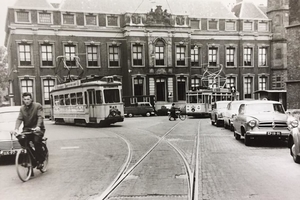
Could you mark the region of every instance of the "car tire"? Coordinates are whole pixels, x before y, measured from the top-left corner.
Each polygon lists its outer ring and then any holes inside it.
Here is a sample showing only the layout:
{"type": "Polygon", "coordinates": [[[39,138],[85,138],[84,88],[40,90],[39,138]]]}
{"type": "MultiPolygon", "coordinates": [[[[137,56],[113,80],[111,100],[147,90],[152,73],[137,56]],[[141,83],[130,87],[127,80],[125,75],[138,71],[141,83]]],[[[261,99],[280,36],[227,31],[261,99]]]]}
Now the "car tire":
{"type": "Polygon", "coordinates": [[[132,117],[135,116],[131,113],[128,113],[127,115],[128,117],[132,117]]]}
{"type": "Polygon", "coordinates": [[[237,132],[236,134],[236,130],[234,130],[234,136],[236,140],[240,140],[241,138],[241,137],[237,132]]]}
{"type": "Polygon", "coordinates": [[[296,154],[295,150],[295,146],[294,143],[290,149],[290,152],[293,158],[294,162],[300,164],[300,157],[296,154]]]}
{"type": "Polygon", "coordinates": [[[215,125],[215,124],[212,120],[211,118],[211,125],[215,125]]]}
{"type": "Polygon", "coordinates": [[[151,116],[151,114],[152,113],[148,112],[144,115],[147,117],[151,116]]]}

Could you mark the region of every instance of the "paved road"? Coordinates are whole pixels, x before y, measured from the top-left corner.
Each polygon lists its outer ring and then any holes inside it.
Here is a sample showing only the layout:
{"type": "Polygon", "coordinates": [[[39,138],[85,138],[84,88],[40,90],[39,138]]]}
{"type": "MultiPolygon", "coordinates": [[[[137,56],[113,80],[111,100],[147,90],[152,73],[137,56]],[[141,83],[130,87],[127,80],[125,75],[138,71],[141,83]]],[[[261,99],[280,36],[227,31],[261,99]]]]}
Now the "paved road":
{"type": "Polygon", "coordinates": [[[50,121],[46,121],[48,142],[50,153],[50,161],[49,170],[46,174],[35,173],[35,177],[26,183],[22,183],[17,177],[13,163],[13,159],[0,160],[0,199],[25,200],[29,199],[34,200],[42,198],[46,200],[63,199],[100,199],[112,183],[125,174],[124,179],[107,195],[108,199],[149,199],[158,200],[189,199],[189,183],[186,163],[192,172],[198,170],[197,183],[198,199],[204,200],[251,199],[273,200],[282,199],[297,200],[300,196],[300,191],[297,187],[300,183],[300,166],[294,163],[284,143],[273,143],[261,142],[251,147],[246,147],[242,141],[236,141],[230,131],[210,125],[209,119],[188,119],[182,122],[178,121],[168,121],[166,117],[138,117],[134,118],[126,118],[124,122],[108,128],[90,128],[74,126],[55,125],[50,121]],[[195,151],[198,131],[199,131],[198,168],[196,169],[195,151]],[[174,148],[180,149],[180,155],[174,148]],[[145,155],[152,148],[154,150],[145,155]],[[119,173],[123,170],[124,174],[119,173]]]}

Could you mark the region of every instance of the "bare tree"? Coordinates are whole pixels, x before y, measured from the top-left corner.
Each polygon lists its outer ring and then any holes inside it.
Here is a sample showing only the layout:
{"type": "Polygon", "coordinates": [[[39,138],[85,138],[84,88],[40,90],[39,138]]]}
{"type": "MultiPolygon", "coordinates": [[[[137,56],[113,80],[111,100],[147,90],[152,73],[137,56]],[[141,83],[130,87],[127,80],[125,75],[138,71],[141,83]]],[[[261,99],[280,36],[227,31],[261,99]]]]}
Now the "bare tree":
{"type": "Polygon", "coordinates": [[[4,89],[8,87],[8,76],[7,59],[7,50],[4,46],[0,46],[0,89],[4,89]]]}

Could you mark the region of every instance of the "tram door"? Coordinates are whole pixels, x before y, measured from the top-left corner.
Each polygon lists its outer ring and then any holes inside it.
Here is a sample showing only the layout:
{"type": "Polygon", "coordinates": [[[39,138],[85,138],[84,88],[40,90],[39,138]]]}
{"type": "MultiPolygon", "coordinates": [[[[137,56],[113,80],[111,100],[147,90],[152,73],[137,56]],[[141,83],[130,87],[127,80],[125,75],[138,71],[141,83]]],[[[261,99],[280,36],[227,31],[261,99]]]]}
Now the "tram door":
{"type": "Polygon", "coordinates": [[[95,99],[95,90],[93,89],[89,89],[87,93],[88,93],[88,99],[87,97],[88,103],[87,101],[89,112],[89,117],[91,122],[96,122],[96,114],[95,99]]]}

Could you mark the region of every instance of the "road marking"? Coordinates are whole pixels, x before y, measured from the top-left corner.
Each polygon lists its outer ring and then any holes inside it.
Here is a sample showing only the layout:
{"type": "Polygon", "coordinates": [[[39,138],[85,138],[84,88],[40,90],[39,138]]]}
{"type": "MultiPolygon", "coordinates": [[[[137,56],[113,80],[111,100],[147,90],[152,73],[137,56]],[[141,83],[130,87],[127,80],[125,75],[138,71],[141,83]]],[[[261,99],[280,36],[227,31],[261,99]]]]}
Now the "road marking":
{"type": "Polygon", "coordinates": [[[71,146],[67,147],[61,147],[61,150],[72,149],[79,149],[79,146],[71,146]]]}

